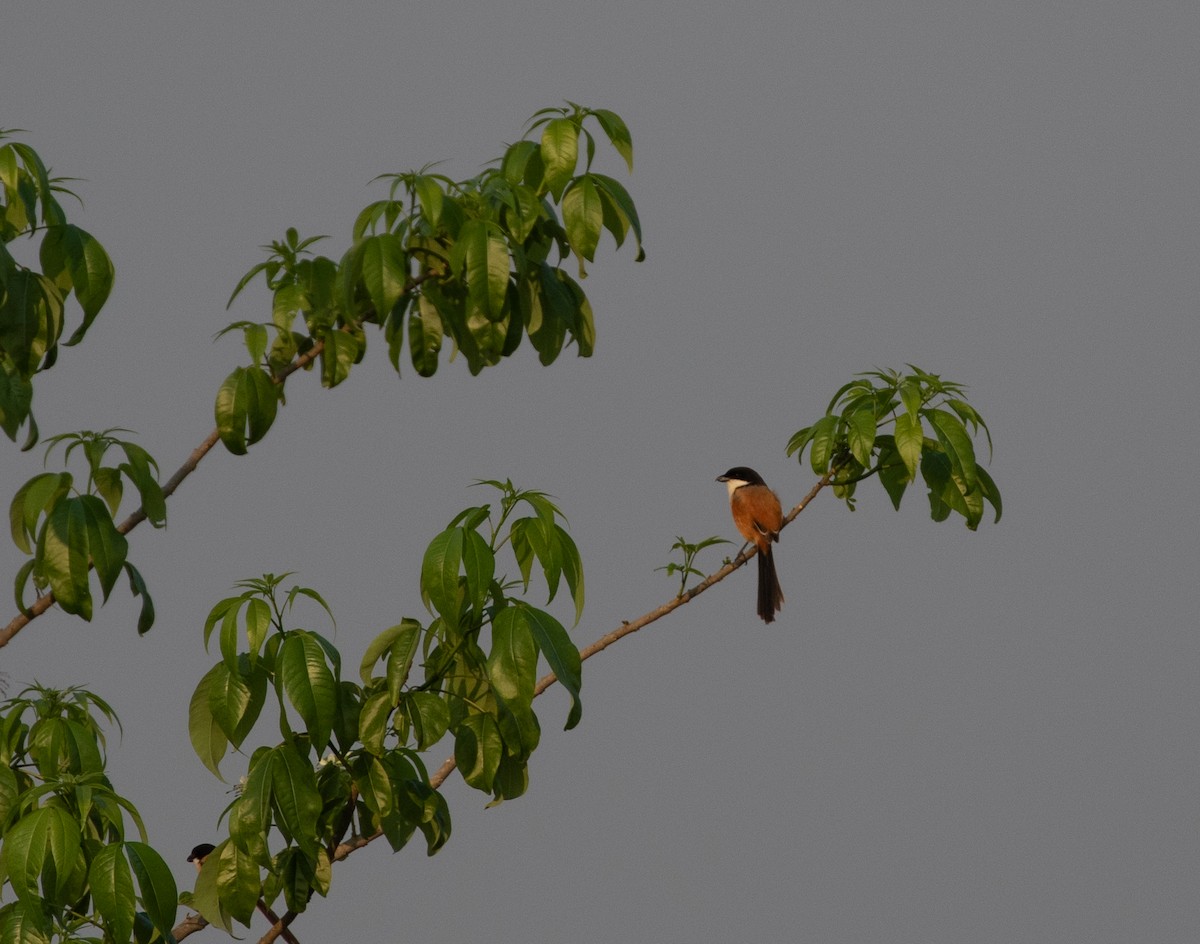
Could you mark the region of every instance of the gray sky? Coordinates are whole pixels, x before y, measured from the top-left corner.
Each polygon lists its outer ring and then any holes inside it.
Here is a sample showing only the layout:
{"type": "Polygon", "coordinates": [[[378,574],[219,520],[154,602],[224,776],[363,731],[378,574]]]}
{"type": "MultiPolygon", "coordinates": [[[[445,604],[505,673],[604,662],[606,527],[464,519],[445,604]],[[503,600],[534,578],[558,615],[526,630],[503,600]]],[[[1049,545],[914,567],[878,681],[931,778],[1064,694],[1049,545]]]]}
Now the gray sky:
{"type": "MultiPolygon", "coordinates": [[[[34,404],[43,433],[130,426],[170,474],[210,429],[215,389],[245,352],[212,334],[233,318],[267,319],[262,289],[223,311],[232,285],[286,227],[332,235],[323,251],[340,256],[357,210],[383,192],[370,178],[444,159],[446,172],[465,177],[518,136],[532,111],[565,98],[620,112],[634,133],[635,172],[628,182],[646,230],[647,262],[604,243],[586,286],[597,313],[597,355],[539,368],[529,352],[474,379],[458,361],[427,381],[390,372],[378,337],[348,384],[331,393],[298,376],[274,430],[243,459],[215,453],[172,499],[166,532],[135,531],[130,548],[158,603],[159,624],[141,641],[124,584],[90,626],[56,612],[37,620],[0,654],[0,668],[18,680],[90,684],[118,708],[127,735],[111,752],[112,780],[135,801],[184,884],[188,848],[209,837],[229,797],[192,754],[185,731],[188,696],[209,664],[200,635],[207,610],[240,578],[291,569],[330,601],[348,666],[377,632],[422,609],[416,584],[423,547],[460,507],[481,500],[471,481],[495,476],[557,495],[584,556],[589,606],[574,638],[582,645],[671,597],[661,566],[675,537],[733,536],[719,472],[749,463],[793,504],[814,480],[783,448],[855,371],[910,362],[965,383],[992,430],[1006,513],[1000,526],[933,525],[918,489],[898,514],[871,482],[853,515],[825,494],[786,532],[776,556],[788,604],[770,628],[755,619],[751,570],[585,665],[583,725],[563,734],[567,700],[560,691],[538,702],[545,733],[527,797],[491,810],[456,778],[447,786],[455,834],[437,857],[370,847],[336,868],[332,893],[295,924],[300,940],[490,941],[1165,942],[1197,939],[1197,559],[1195,418],[1200,9],[1193,3],[519,3],[443,2],[436,4],[339,3],[7,4],[0,33],[0,126],[15,126],[87,200],[78,221],[105,242],[117,265],[117,288],[90,336],[39,382],[34,404]]],[[[0,447],[4,501],[42,463],[0,447]]],[[[22,558],[0,550],[0,571],[14,574],[22,558]]]]}

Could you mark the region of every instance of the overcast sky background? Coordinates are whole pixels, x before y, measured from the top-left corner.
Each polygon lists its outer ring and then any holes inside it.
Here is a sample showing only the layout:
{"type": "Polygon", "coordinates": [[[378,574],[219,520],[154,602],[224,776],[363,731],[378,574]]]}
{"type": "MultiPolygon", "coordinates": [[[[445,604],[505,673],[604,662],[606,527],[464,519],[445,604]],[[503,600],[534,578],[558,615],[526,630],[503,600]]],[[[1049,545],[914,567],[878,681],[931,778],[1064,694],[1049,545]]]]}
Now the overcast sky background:
{"type": "MultiPolygon", "coordinates": [[[[437,857],[374,845],[335,868],[332,894],[294,924],[299,940],[458,941],[1173,942],[1199,935],[1196,748],[1198,703],[1196,432],[1200,7],[1193,3],[485,3],[7,3],[0,24],[0,126],[15,127],[87,201],[72,217],[103,241],[118,267],[115,291],[89,337],[38,382],[34,406],[43,434],[129,426],[169,475],[212,427],[216,387],[245,356],[235,338],[211,339],[231,319],[268,320],[267,293],[257,287],[225,313],[231,287],[288,226],[331,236],[322,251],[340,257],[358,209],[383,192],[370,178],[444,159],[446,173],[467,177],[519,136],[530,113],[566,98],[621,113],[635,137],[633,192],[646,233],[647,262],[604,242],[586,287],[597,314],[597,354],[540,368],[528,351],[474,379],[458,361],[428,380],[390,371],[378,333],[349,383],[331,392],[298,375],[271,435],[242,459],[216,450],[170,501],[168,529],[134,531],[130,557],[147,578],[160,616],[144,640],[124,582],[91,625],[51,611],[0,652],[0,668],[16,681],[90,685],[115,705],[126,727],[109,766],[186,887],[190,846],[212,838],[229,796],[192,754],[185,728],[190,691],[214,658],[202,649],[203,618],[237,579],[291,569],[330,601],[346,666],[355,667],[368,640],[406,615],[422,616],[418,571],[425,544],[460,508],[483,499],[473,480],[493,476],[557,495],[585,559],[588,609],[574,636],[581,646],[670,598],[674,585],[660,572],[675,537],[734,536],[718,474],[735,464],[755,466],[791,506],[814,482],[784,448],[856,371],[911,362],[965,383],[992,430],[1005,518],[970,534],[957,519],[935,526],[919,488],[897,513],[872,481],[853,515],[824,493],[785,535],[776,556],[788,603],[773,626],[756,620],[752,569],[585,665],[582,726],[563,734],[567,700],[557,691],[537,703],[544,732],[527,797],[491,810],[455,776],[447,785],[455,833],[437,857]]],[[[4,502],[42,462],[0,442],[4,502]]],[[[0,552],[0,572],[14,574],[23,559],[12,545],[0,552]]],[[[330,631],[319,611],[299,611],[305,626],[330,631]]]]}

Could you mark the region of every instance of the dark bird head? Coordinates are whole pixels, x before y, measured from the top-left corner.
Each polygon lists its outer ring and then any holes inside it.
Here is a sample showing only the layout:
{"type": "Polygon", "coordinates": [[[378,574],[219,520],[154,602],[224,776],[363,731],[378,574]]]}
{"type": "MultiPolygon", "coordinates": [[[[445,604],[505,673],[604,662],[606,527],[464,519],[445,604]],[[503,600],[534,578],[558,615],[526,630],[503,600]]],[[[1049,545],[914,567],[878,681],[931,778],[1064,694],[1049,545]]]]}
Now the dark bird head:
{"type": "Polygon", "coordinates": [[[198,866],[203,863],[204,859],[215,849],[215,845],[208,843],[203,843],[194,847],[187,858],[187,862],[195,862],[198,866]]]}
{"type": "Polygon", "coordinates": [[[722,475],[717,477],[716,481],[730,483],[730,482],[757,485],[764,485],[765,483],[761,476],[751,468],[740,466],[730,469],[722,475]]]}

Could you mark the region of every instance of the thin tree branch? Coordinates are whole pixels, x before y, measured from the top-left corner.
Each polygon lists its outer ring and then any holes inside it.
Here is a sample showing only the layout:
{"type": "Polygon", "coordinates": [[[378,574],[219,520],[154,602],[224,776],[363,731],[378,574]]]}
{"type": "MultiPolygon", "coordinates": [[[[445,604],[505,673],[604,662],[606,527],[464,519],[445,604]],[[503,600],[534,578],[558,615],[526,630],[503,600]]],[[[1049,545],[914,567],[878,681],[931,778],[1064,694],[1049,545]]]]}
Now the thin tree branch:
{"type": "Polygon", "coordinates": [[[183,920],[172,929],[172,935],[176,942],[180,941],[194,933],[198,932],[208,926],[208,921],[198,914],[188,914],[183,920]]]}
{"type": "Polygon", "coordinates": [[[270,944],[282,935],[289,944],[296,944],[294,937],[292,937],[288,927],[298,914],[290,910],[286,912],[282,918],[277,918],[275,922],[265,935],[260,938],[259,944],[270,944]]]}

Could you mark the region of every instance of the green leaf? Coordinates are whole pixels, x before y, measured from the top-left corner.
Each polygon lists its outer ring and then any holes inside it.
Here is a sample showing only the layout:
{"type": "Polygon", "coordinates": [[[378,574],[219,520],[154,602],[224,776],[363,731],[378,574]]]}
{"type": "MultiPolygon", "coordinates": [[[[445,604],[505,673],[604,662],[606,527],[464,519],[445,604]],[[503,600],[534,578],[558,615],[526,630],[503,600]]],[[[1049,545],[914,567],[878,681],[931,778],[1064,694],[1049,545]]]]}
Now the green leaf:
{"type": "Polygon", "coordinates": [[[376,756],[384,754],[384,739],[388,730],[387,723],[395,704],[386,690],[380,690],[367,697],[363,702],[359,717],[359,736],[365,749],[376,756]]]}
{"type": "Polygon", "coordinates": [[[58,806],[43,806],[24,816],[5,833],[3,850],[8,880],[17,896],[28,903],[44,899],[52,907],[61,907],[69,903],[64,898],[74,871],[82,862],[81,834],[78,826],[68,812],[58,806]]]}
{"type": "Polygon", "coordinates": [[[368,646],[360,663],[360,677],[364,685],[370,683],[374,675],[374,668],[379,659],[389,652],[398,640],[405,640],[401,647],[406,650],[410,645],[414,655],[422,626],[416,620],[404,619],[402,623],[385,630],[374,638],[368,646]]]}
{"type": "Polygon", "coordinates": [[[31,412],[32,385],[28,379],[20,375],[10,359],[0,354],[0,427],[11,441],[15,442],[17,433],[20,427],[26,420],[30,420],[30,446],[37,441],[36,425],[33,421],[31,412]]]}
{"type": "Polygon", "coordinates": [[[92,600],[89,588],[89,563],[95,563],[105,601],[123,566],[128,546],[125,537],[117,531],[103,502],[95,496],[84,495],[65,499],[57,503],[51,511],[39,536],[37,555],[42,562],[42,571],[63,610],[90,621],[92,614],[92,600]]]}
{"type": "Polygon", "coordinates": [[[20,270],[8,276],[0,293],[0,350],[5,351],[21,378],[29,379],[38,369],[46,355],[54,350],[60,336],[63,324],[62,298],[55,285],[39,273],[20,270]]]}
{"type": "Polygon", "coordinates": [[[506,606],[498,611],[493,618],[492,633],[492,648],[486,664],[489,679],[496,694],[514,710],[531,706],[536,678],[538,654],[529,619],[523,606],[506,606]]]}
{"type": "Polygon", "coordinates": [[[450,627],[457,627],[462,605],[459,590],[459,577],[466,531],[461,528],[450,528],[435,536],[428,547],[423,560],[421,583],[423,593],[428,599],[434,611],[441,615],[450,627]]]}
{"type": "Polygon", "coordinates": [[[236,456],[245,454],[248,446],[260,441],[269,430],[275,419],[278,405],[278,389],[266,372],[256,367],[237,367],[222,384],[216,399],[215,412],[218,433],[225,447],[236,456]]]}
{"type": "Polygon", "coordinates": [[[504,744],[494,718],[489,714],[473,712],[467,715],[455,731],[455,741],[454,756],[460,772],[468,785],[484,792],[491,792],[494,778],[504,751],[504,744]]]}
{"type": "Polygon", "coordinates": [[[413,188],[418,198],[421,208],[422,215],[431,226],[437,227],[441,220],[442,210],[444,199],[444,193],[436,178],[430,175],[418,175],[413,182],[413,188]]]}
{"type": "Polygon", "coordinates": [[[478,611],[482,610],[488,596],[495,573],[495,556],[487,543],[477,531],[467,528],[463,528],[462,560],[466,577],[467,603],[478,611]]]}
{"type": "Polygon", "coordinates": [[[861,409],[852,413],[847,417],[848,425],[847,436],[851,453],[858,462],[865,468],[870,466],[876,433],[876,418],[872,409],[861,409]]]}
{"type": "Polygon", "coordinates": [[[68,494],[73,478],[68,472],[57,473],[47,472],[34,476],[17,491],[10,506],[10,525],[14,544],[26,554],[33,553],[34,548],[31,542],[37,539],[37,523],[42,514],[51,509],[68,494]]]}
{"type": "Polygon", "coordinates": [[[974,452],[970,437],[961,420],[951,413],[937,409],[927,409],[925,413],[948,457],[955,472],[961,476],[968,490],[974,490],[977,484],[976,463],[974,452]]]}
{"type": "Polygon", "coordinates": [[[153,848],[143,842],[132,841],[124,843],[130,866],[137,881],[143,907],[155,927],[165,938],[169,937],[177,908],[178,892],[171,872],[164,860],[153,848]]]}
{"type": "Polygon", "coordinates": [[[923,451],[921,463],[921,474],[927,485],[931,509],[931,517],[936,523],[948,519],[951,509],[943,498],[948,489],[954,489],[952,481],[952,465],[945,453],[934,449],[923,451]]]}
{"type": "Polygon", "coordinates": [[[812,428],[810,463],[815,474],[824,475],[829,469],[837,443],[836,436],[839,419],[836,415],[826,415],[816,422],[812,428]]]}
{"type": "Polygon", "coordinates": [[[436,373],[440,351],[443,343],[443,325],[440,313],[427,296],[423,295],[418,299],[417,310],[408,318],[408,331],[412,363],[419,376],[429,377],[436,373]]]}
{"type": "Polygon", "coordinates": [[[103,848],[94,856],[89,871],[88,880],[95,907],[102,917],[113,940],[129,940],[132,935],[137,902],[134,890],[133,878],[121,844],[114,843],[103,848]]]}
{"type": "Polygon", "coordinates": [[[977,467],[977,474],[981,492],[984,499],[991,503],[995,511],[994,523],[998,523],[1002,514],[1002,502],[999,490],[989,473],[981,467],[977,467]]]}
{"type": "Polygon", "coordinates": [[[226,751],[228,740],[212,711],[210,687],[220,687],[222,672],[228,673],[228,669],[223,662],[216,664],[197,684],[189,704],[189,736],[194,750],[204,765],[219,779],[224,780],[219,770],[219,764],[226,751]]]}
{"type": "Polygon", "coordinates": [[[899,510],[903,495],[911,479],[908,471],[904,464],[896,458],[896,454],[892,452],[890,461],[882,462],[879,473],[881,484],[887,493],[895,509],[899,510]]]}
{"type": "Polygon", "coordinates": [[[582,712],[580,689],[582,684],[580,655],[564,627],[548,613],[532,607],[523,607],[534,639],[542,655],[546,658],[551,670],[572,698],[572,704],[564,730],[573,729],[581,720],[582,712]]]}
{"type": "Polygon", "coordinates": [[[65,774],[76,776],[103,773],[104,764],[95,732],[77,721],[64,717],[45,717],[36,722],[29,731],[29,752],[40,774],[47,779],[56,779],[65,774]]]}
{"type": "Polygon", "coordinates": [[[311,632],[297,630],[289,633],[281,646],[276,662],[276,681],[305,724],[314,750],[320,755],[329,740],[337,709],[338,688],[335,677],[326,662],[325,651],[311,632]]]}
{"type": "MultiPolygon", "coordinates": [[[[572,250],[582,259],[593,261],[603,222],[603,205],[595,183],[589,174],[575,179],[564,193],[562,199],[562,208],[564,225],[572,250]]],[[[580,275],[584,274],[581,262],[580,275]]]]}
{"type": "Polygon", "coordinates": [[[279,818],[279,825],[286,838],[295,842],[307,856],[316,857],[318,845],[317,827],[322,805],[312,765],[291,744],[285,743],[271,750],[269,762],[272,805],[279,818]]]}
{"type": "Polygon", "coordinates": [[[392,786],[385,769],[379,758],[368,755],[359,757],[357,766],[363,769],[355,771],[355,781],[364,804],[375,814],[382,817],[391,814],[394,802],[392,786]]]}
{"type": "Polygon", "coordinates": [[[896,416],[894,436],[897,451],[905,466],[910,481],[916,477],[923,449],[924,435],[919,416],[906,412],[896,416]]]}
{"type": "Polygon", "coordinates": [[[218,879],[221,872],[221,853],[225,844],[220,844],[205,860],[196,881],[191,904],[201,916],[213,926],[233,934],[233,920],[228,908],[223,902],[218,886],[218,879]]]}
{"type": "Polygon", "coordinates": [[[494,224],[480,220],[469,220],[462,228],[456,248],[464,253],[466,280],[469,298],[488,320],[494,322],[502,318],[504,311],[510,274],[510,259],[507,244],[498,228],[494,224]]]}
{"type": "Polygon", "coordinates": [[[615,113],[606,109],[595,109],[590,112],[599,122],[612,145],[624,159],[630,172],[633,170],[633,148],[631,135],[624,121],[615,113]]]}
{"type": "Polygon", "coordinates": [[[440,696],[432,692],[414,691],[403,695],[405,712],[412,726],[417,751],[426,751],[443,738],[451,721],[448,705],[440,696]]]}
{"type": "Polygon", "coordinates": [[[219,662],[207,676],[210,715],[234,748],[239,748],[257,720],[265,701],[267,677],[261,666],[252,666],[245,653],[238,656],[233,670],[224,662],[219,662]]]}
{"type": "MultiPolygon", "coordinates": [[[[374,307],[377,316],[381,321],[390,312],[403,293],[408,279],[407,262],[402,241],[395,234],[386,233],[364,239],[361,260],[363,282],[374,307]]],[[[435,184],[434,189],[441,193],[435,184]]]]}
{"type": "Polygon", "coordinates": [[[322,333],[324,346],[320,355],[321,365],[321,384],[327,388],[333,388],[345,380],[354,364],[361,360],[364,349],[360,337],[346,331],[338,330],[327,330],[322,333]]]}
{"type": "Polygon", "coordinates": [[[563,189],[574,174],[578,158],[578,141],[579,129],[571,119],[559,118],[547,122],[542,134],[540,153],[544,166],[544,183],[556,200],[560,199],[563,189]]]}
{"type": "Polygon", "coordinates": [[[559,555],[562,575],[566,581],[575,606],[575,626],[580,622],[584,606],[584,577],[581,557],[574,541],[566,530],[557,524],[553,527],[558,537],[559,555]]]}
{"type": "Polygon", "coordinates": [[[622,245],[628,228],[633,230],[638,247],[637,261],[643,261],[645,257],[641,224],[634,202],[624,186],[614,179],[600,174],[591,174],[592,178],[595,182],[605,206],[605,226],[610,230],[618,247],[622,245]]]}
{"type": "Polygon", "coordinates": [[[142,602],[137,625],[138,636],[143,635],[154,625],[155,613],[154,605],[146,584],[141,574],[130,562],[126,561],[124,567],[129,577],[131,593],[136,597],[141,597],[142,602]]]}
{"type": "Polygon", "coordinates": [[[402,631],[389,646],[386,675],[389,694],[394,705],[398,702],[402,690],[407,681],[420,643],[422,627],[416,620],[404,619],[400,627],[402,631]]]}

